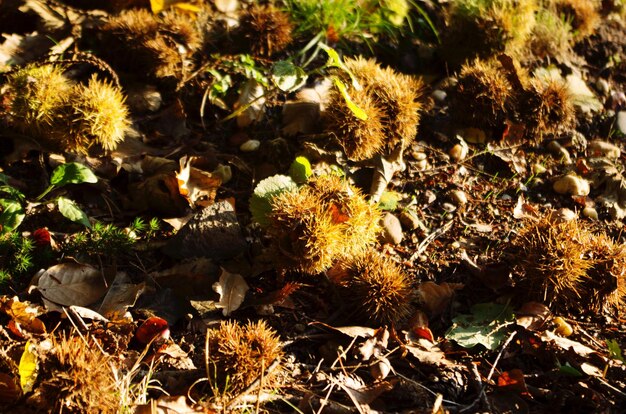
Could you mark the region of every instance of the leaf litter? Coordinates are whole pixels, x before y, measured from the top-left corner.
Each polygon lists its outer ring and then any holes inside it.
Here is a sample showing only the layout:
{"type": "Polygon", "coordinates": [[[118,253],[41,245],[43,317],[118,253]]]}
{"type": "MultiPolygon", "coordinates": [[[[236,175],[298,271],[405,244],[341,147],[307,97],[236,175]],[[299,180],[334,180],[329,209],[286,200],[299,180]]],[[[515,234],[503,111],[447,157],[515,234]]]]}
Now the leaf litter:
{"type": "Polygon", "coordinates": [[[0,46],[0,308],[2,315],[0,403],[5,410],[88,412],[94,397],[103,412],[236,412],[242,411],[299,412],[621,412],[626,404],[624,316],[626,249],[622,230],[625,213],[623,137],[626,132],[622,74],[626,36],[623,5],[585,5],[574,0],[509,2],[490,0],[475,13],[468,0],[445,2],[367,2],[368,18],[349,21],[363,2],[320,0],[270,2],[260,15],[252,1],[99,2],[18,0],[0,5],[0,19],[7,24],[0,46]],[[106,101],[107,111],[80,107],[63,91],[87,89],[91,78],[125,95],[123,102],[106,101]],[[536,46],[556,40],[541,38],[545,15],[552,13],[568,21],[567,48],[550,43],[545,61],[536,46]],[[38,95],[42,73],[58,68],[59,93],[38,95]],[[508,22],[526,24],[500,38],[490,38],[492,22],[508,22]],[[98,135],[109,126],[123,128],[124,141],[111,143],[98,135]],[[81,378],[112,386],[96,396],[81,378]],[[320,26],[307,6],[330,8],[320,26]],[[351,261],[371,264],[351,275],[351,261]],[[378,255],[384,256],[388,269],[376,269],[378,255]]]}

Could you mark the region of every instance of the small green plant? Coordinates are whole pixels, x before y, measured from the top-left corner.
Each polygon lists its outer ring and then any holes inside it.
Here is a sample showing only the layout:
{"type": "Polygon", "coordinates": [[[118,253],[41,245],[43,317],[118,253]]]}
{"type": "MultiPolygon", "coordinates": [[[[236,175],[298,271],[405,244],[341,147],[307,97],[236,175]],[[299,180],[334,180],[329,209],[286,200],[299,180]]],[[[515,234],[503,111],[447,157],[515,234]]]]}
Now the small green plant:
{"type": "Polygon", "coordinates": [[[0,236],[0,290],[13,280],[25,275],[28,271],[32,270],[33,264],[33,260],[32,253],[35,247],[32,239],[25,237],[16,232],[7,233],[0,236]]]}
{"type": "MultiPolygon", "coordinates": [[[[405,0],[372,1],[344,0],[285,0],[285,6],[294,24],[296,35],[307,37],[319,36],[319,39],[329,43],[340,43],[344,44],[357,40],[363,41],[367,43],[372,39],[377,39],[382,36],[394,39],[398,38],[406,30],[412,30],[412,24],[410,12],[414,7],[423,19],[427,15],[413,2],[405,0]]],[[[433,30],[435,30],[428,18],[425,23],[433,30]]]]}
{"type": "MultiPolygon", "coordinates": [[[[49,185],[44,192],[37,197],[38,201],[42,200],[47,194],[54,190],[69,184],[92,183],[96,183],[98,180],[94,173],[87,167],[79,163],[72,162],[60,165],[52,172],[49,185]]],[[[80,223],[87,227],[91,227],[88,217],[78,206],[73,200],[59,195],[56,199],[58,208],[62,215],[72,221],[80,223]]]]}
{"type": "Polygon", "coordinates": [[[126,228],[121,228],[112,224],[104,224],[97,221],[90,229],[71,235],[61,246],[61,250],[63,254],[75,257],[79,256],[84,257],[112,257],[125,255],[134,247],[137,240],[142,239],[148,240],[153,237],[155,232],[159,230],[159,223],[157,219],[153,218],[147,224],[142,218],[137,218],[126,228]]]}
{"type": "Polygon", "coordinates": [[[0,234],[2,234],[10,232],[19,226],[25,217],[25,212],[22,204],[25,198],[21,192],[9,184],[10,177],[0,173],[0,234]]]}

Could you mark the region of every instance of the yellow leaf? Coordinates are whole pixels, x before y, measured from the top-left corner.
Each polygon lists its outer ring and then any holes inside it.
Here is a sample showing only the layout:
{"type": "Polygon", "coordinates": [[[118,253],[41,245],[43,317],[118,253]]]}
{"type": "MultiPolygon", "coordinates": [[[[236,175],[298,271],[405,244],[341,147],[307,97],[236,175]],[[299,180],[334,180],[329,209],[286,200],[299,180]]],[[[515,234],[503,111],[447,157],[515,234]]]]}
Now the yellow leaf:
{"type": "Polygon", "coordinates": [[[35,345],[28,341],[25,346],[25,349],[20,359],[19,367],[20,383],[23,392],[27,393],[31,391],[36,380],[38,372],[38,364],[37,355],[34,353],[35,345]]]}
{"type": "Polygon", "coordinates": [[[166,7],[166,3],[169,3],[167,0],[150,0],[151,9],[154,14],[157,14],[170,5],[168,4],[166,7]]]}
{"type": "Polygon", "coordinates": [[[189,3],[184,2],[180,2],[176,0],[150,0],[151,9],[154,14],[158,14],[162,11],[171,7],[175,7],[183,11],[195,13],[199,13],[201,10],[199,7],[189,3]]]}
{"type": "Polygon", "coordinates": [[[199,13],[201,10],[201,8],[192,4],[182,2],[184,3],[177,3],[173,5],[175,7],[183,11],[194,13],[199,13]]]}
{"type": "Polygon", "coordinates": [[[350,97],[347,91],[347,89],[344,83],[336,77],[333,77],[333,80],[343,97],[348,107],[355,116],[360,119],[364,121],[368,120],[368,116],[366,112],[355,104],[350,97]]]}

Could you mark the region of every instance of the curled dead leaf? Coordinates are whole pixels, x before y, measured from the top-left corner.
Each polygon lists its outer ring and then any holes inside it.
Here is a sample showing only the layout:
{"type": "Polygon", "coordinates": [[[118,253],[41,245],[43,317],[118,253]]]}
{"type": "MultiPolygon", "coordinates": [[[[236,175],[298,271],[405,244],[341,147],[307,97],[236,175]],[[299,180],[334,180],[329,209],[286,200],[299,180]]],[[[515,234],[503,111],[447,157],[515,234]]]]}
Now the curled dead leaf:
{"type": "Polygon", "coordinates": [[[199,157],[189,157],[185,156],[180,159],[180,170],[176,175],[180,194],[188,201],[191,207],[199,206],[204,207],[211,205],[214,201],[217,190],[223,181],[220,176],[193,166],[200,160],[199,157]]]}
{"type": "Polygon", "coordinates": [[[223,309],[223,315],[227,316],[240,307],[243,302],[249,287],[244,278],[238,274],[231,273],[222,268],[222,272],[219,281],[213,284],[213,290],[220,295],[220,299],[216,306],[223,309]]]}

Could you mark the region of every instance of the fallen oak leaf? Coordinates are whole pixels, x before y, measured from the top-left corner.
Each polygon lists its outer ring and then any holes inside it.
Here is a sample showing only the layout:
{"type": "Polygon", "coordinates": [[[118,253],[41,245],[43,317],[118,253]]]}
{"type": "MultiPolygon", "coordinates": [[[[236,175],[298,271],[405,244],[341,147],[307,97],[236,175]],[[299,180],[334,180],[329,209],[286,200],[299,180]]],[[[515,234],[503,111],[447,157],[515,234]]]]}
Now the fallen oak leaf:
{"type": "Polygon", "coordinates": [[[229,316],[231,313],[239,308],[243,302],[249,287],[244,278],[238,274],[231,273],[222,268],[222,272],[219,281],[213,284],[213,290],[220,295],[220,300],[216,304],[216,308],[223,308],[223,316],[229,316]]]}

